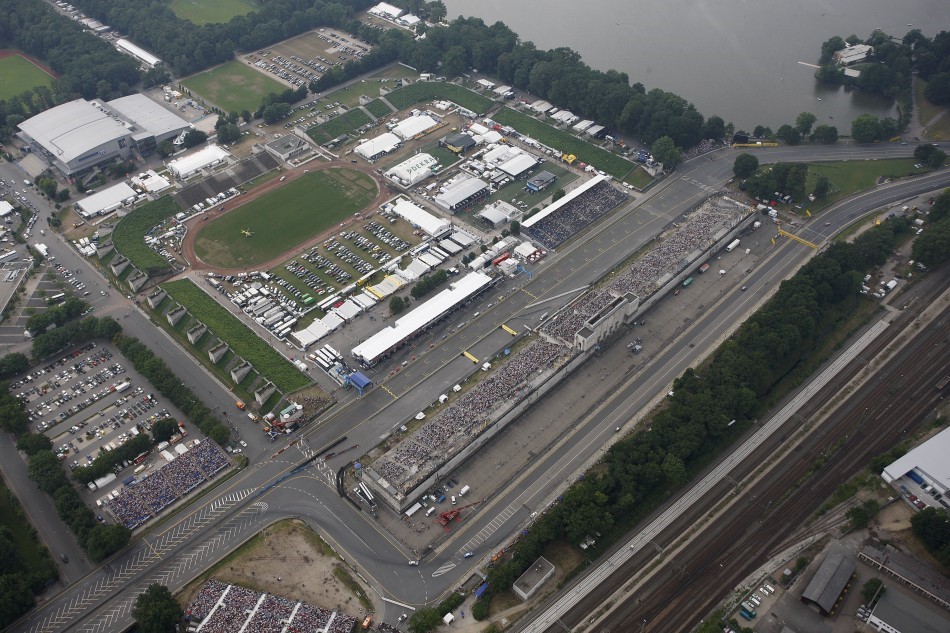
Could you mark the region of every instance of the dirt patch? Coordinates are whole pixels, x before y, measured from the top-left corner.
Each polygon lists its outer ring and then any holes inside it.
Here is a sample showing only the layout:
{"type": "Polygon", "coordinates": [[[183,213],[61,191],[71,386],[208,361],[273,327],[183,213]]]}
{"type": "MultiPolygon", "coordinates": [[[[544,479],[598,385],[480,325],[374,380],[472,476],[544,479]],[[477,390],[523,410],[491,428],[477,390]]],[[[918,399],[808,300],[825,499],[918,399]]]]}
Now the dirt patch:
{"type": "MultiPolygon", "coordinates": [[[[353,615],[363,614],[366,610],[360,599],[348,585],[354,582],[355,575],[344,565],[321,537],[299,520],[287,520],[273,525],[257,536],[209,574],[200,577],[180,594],[179,599],[182,604],[190,602],[199,588],[210,578],[287,598],[306,602],[312,605],[353,615]],[[343,581],[341,572],[346,572],[349,578],[343,581]]],[[[382,606],[371,602],[374,595],[361,588],[364,595],[368,597],[375,611],[382,606]]]]}
{"type": "Polygon", "coordinates": [[[902,532],[910,529],[911,525],[910,520],[914,513],[908,505],[902,502],[898,502],[889,505],[880,510],[876,518],[876,522],[879,527],[892,533],[902,532]]]}

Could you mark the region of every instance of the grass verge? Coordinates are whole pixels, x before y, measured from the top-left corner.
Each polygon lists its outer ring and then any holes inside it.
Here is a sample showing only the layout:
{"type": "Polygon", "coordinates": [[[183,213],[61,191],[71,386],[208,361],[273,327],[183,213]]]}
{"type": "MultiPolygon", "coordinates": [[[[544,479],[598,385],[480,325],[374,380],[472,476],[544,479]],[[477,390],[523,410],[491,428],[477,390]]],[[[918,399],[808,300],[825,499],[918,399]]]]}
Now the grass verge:
{"type": "Polygon", "coordinates": [[[808,174],[806,180],[805,191],[812,191],[819,175],[827,176],[832,184],[832,194],[810,206],[812,210],[824,208],[859,191],[872,189],[880,178],[894,179],[924,173],[926,169],[913,167],[916,162],[914,158],[899,159],[844,161],[821,163],[812,163],[808,165],[808,174]]]}
{"type": "Polygon", "coordinates": [[[147,271],[153,268],[166,268],[170,265],[164,258],[146,245],[144,239],[147,232],[157,225],[167,220],[182,210],[176,201],[170,196],[165,196],[155,201],[150,202],[134,210],[118,222],[112,236],[112,240],[116,250],[129,259],[133,266],[143,271],[147,271]]]}
{"type": "Polygon", "coordinates": [[[307,134],[317,143],[323,143],[344,134],[354,134],[358,128],[364,125],[372,123],[372,121],[368,115],[359,108],[355,108],[342,115],[318,125],[312,127],[307,130],[307,134]]]}
{"type": "Polygon", "coordinates": [[[395,107],[400,110],[404,109],[418,102],[436,99],[446,99],[479,114],[485,113],[492,104],[492,100],[456,84],[441,82],[419,82],[399,88],[386,95],[386,99],[395,107]]]}

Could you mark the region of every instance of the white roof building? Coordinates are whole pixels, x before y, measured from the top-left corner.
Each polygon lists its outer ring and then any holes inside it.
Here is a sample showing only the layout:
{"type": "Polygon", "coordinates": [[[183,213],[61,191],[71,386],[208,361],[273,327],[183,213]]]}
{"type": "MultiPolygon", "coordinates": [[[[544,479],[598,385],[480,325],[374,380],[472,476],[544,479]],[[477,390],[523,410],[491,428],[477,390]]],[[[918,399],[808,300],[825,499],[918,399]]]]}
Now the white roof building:
{"type": "Polygon", "coordinates": [[[396,180],[406,186],[411,186],[416,184],[429,177],[432,173],[433,168],[439,164],[437,160],[431,155],[424,153],[419,153],[394,166],[384,173],[386,176],[396,180]]]}
{"type": "Polygon", "coordinates": [[[407,13],[396,19],[398,23],[408,27],[411,27],[421,22],[421,19],[417,16],[407,13]]]}
{"type": "Polygon", "coordinates": [[[395,135],[404,140],[412,139],[419,135],[424,133],[439,125],[438,121],[428,115],[423,114],[421,115],[409,117],[400,122],[392,131],[395,135]]]}
{"type": "Polygon", "coordinates": [[[370,14],[389,19],[394,19],[403,15],[404,11],[394,6],[384,2],[382,2],[367,10],[370,14]]]}
{"type": "Polygon", "coordinates": [[[538,161],[535,157],[527,153],[521,153],[513,157],[498,165],[499,169],[512,177],[517,178],[536,165],[538,161]]]}
{"type": "Polygon", "coordinates": [[[202,169],[218,164],[226,159],[230,155],[227,151],[220,147],[215,145],[210,145],[192,154],[169,162],[167,166],[171,174],[179,180],[184,180],[196,174],[202,169]]]}
{"type": "Polygon", "coordinates": [[[571,128],[578,132],[583,132],[589,129],[595,122],[591,120],[583,120],[576,124],[571,128]]]}
{"type": "Polygon", "coordinates": [[[14,212],[14,207],[10,203],[5,200],[0,200],[0,217],[5,217],[10,214],[14,212]]]}
{"type": "Polygon", "coordinates": [[[132,135],[134,139],[146,138],[150,136],[155,137],[157,143],[180,134],[182,130],[190,127],[186,121],[168,109],[142,94],[133,94],[110,101],[107,105],[128,120],[136,122],[141,129],[132,135]]]}
{"type": "Polygon", "coordinates": [[[451,225],[450,221],[432,214],[413,203],[405,199],[399,199],[393,207],[392,211],[411,224],[421,229],[431,236],[437,235],[446,231],[451,225]]]}
{"type": "Polygon", "coordinates": [[[162,60],[126,39],[123,38],[116,41],[116,47],[121,51],[131,55],[144,64],[152,68],[162,64],[162,60]]]}
{"type": "Polygon", "coordinates": [[[171,186],[170,182],[165,178],[159,175],[153,170],[148,170],[130,178],[133,184],[140,187],[149,193],[157,193],[163,191],[171,186]]]}
{"type": "Polygon", "coordinates": [[[435,198],[435,202],[447,210],[453,210],[472,200],[476,199],[482,195],[487,194],[489,190],[489,185],[480,179],[476,178],[466,178],[457,180],[446,184],[435,198]]]}
{"type": "Polygon", "coordinates": [[[387,132],[375,138],[367,140],[356,147],[354,151],[368,160],[373,160],[381,156],[393,151],[401,145],[401,139],[391,132],[387,132]]]}
{"type": "Polygon", "coordinates": [[[519,210],[509,203],[502,201],[497,201],[487,206],[476,215],[496,227],[512,220],[520,215],[519,210]]]}
{"type": "Polygon", "coordinates": [[[873,47],[863,44],[856,44],[835,52],[833,56],[836,62],[841,65],[847,65],[859,62],[865,60],[869,54],[873,53],[873,47]]]}
{"type": "Polygon", "coordinates": [[[511,91],[511,86],[505,85],[494,88],[493,92],[496,94],[501,96],[511,91]]]}
{"type": "Polygon", "coordinates": [[[891,483],[905,476],[912,470],[916,470],[926,482],[934,486],[942,493],[946,493],[950,488],[950,470],[947,458],[950,453],[950,427],[910,451],[886,467],[881,475],[886,482],[891,483]]]}
{"type": "Polygon", "coordinates": [[[108,213],[120,207],[124,202],[135,199],[138,193],[127,184],[122,182],[89,196],[82,200],[75,203],[75,209],[83,218],[88,219],[108,213]]]}
{"type": "Polygon", "coordinates": [[[490,90],[494,88],[496,84],[495,83],[485,79],[479,79],[475,82],[482,87],[490,90]]]}

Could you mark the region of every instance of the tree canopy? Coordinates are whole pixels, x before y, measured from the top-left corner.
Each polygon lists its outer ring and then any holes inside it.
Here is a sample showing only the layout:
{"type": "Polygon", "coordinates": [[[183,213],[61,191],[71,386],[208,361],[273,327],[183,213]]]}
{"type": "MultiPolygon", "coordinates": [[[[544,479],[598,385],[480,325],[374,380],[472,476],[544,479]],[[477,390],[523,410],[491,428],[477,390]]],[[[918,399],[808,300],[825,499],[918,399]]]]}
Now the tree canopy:
{"type": "Polygon", "coordinates": [[[748,153],[743,153],[735,158],[733,169],[735,176],[741,179],[745,179],[753,175],[759,167],[759,162],[757,157],[748,153]]]}
{"type": "Polygon", "coordinates": [[[137,596],[132,611],[132,616],[137,622],[140,633],[175,633],[184,613],[166,586],[154,583],[147,587],[145,591],[137,596]]]}

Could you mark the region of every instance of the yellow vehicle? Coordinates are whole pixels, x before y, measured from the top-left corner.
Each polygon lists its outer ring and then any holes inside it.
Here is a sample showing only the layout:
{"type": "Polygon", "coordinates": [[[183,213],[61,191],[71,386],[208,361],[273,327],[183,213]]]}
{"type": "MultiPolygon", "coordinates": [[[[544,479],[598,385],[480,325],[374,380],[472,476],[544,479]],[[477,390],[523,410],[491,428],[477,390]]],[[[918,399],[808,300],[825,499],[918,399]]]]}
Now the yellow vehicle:
{"type": "Polygon", "coordinates": [[[242,411],[246,409],[246,404],[242,402],[244,401],[237,400],[235,404],[238,409],[242,411]]]}

